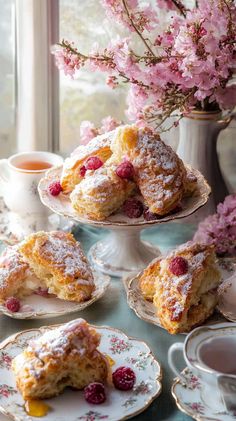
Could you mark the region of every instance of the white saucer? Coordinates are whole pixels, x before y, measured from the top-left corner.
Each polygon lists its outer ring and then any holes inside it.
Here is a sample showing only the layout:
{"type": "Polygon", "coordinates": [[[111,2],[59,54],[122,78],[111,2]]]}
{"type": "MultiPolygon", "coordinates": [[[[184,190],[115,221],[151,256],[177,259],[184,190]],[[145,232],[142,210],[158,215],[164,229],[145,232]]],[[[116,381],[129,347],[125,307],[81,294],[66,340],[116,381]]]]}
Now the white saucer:
{"type": "Polygon", "coordinates": [[[179,410],[190,416],[197,421],[236,421],[236,413],[231,413],[226,411],[220,396],[214,392],[212,393],[211,389],[202,383],[201,379],[194,375],[188,367],[180,373],[185,377],[185,384],[178,376],[174,381],[171,391],[173,397],[179,410]]]}

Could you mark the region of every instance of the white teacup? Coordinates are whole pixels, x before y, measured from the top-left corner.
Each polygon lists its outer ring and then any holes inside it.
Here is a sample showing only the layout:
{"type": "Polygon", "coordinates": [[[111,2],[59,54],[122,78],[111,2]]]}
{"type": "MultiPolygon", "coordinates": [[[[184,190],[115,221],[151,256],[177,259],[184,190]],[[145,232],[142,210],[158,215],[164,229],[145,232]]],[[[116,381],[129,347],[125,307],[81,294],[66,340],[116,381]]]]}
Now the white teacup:
{"type": "Polygon", "coordinates": [[[194,329],[186,338],[185,343],[175,343],[169,348],[168,355],[168,362],[173,372],[185,382],[186,380],[181,374],[175,363],[175,357],[177,352],[181,351],[188,366],[202,381],[208,388],[208,400],[210,395],[213,395],[216,403],[218,397],[222,401],[227,411],[236,410],[236,323],[223,323],[225,324],[210,326],[205,326],[194,329]]]}
{"type": "Polygon", "coordinates": [[[54,166],[61,165],[63,161],[62,157],[54,153],[37,151],[29,152],[19,153],[12,156],[7,159],[0,160],[0,185],[4,200],[7,206],[11,212],[10,221],[12,225],[11,230],[16,236],[21,237],[31,232],[47,228],[50,211],[41,203],[37,188],[39,182],[49,168],[54,166]]]}

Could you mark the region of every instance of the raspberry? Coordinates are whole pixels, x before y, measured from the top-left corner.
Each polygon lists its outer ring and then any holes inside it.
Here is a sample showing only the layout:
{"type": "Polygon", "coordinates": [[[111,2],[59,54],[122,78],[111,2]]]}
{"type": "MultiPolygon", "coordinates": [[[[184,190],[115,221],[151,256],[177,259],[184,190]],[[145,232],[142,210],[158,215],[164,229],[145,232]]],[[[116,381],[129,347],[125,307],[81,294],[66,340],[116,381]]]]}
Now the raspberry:
{"type": "Polygon", "coordinates": [[[174,214],[183,210],[182,206],[180,205],[182,204],[180,204],[176,206],[173,210],[168,213],[168,215],[170,215],[174,214]]]}
{"type": "Polygon", "coordinates": [[[103,163],[99,157],[95,156],[88,158],[86,162],[85,163],[85,169],[88,170],[95,170],[99,168],[103,165],[103,163]]]}
{"type": "Polygon", "coordinates": [[[134,198],[131,198],[126,200],[123,206],[123,210],[126,215],[130,218],[138,218],[142,215],[143,211],[143,206],[142,202],[134,198]]]}
{"type": "Polygon", "coordinates": [[[118,176],[123,179],[127,179],[131,180],[133,178],[134,174],[134,168],[130,161],[125,161],[123,162],[117,166],[116,171],[117,176],[118,176]]]}
{"type": "Polygon", "coordinates": [[[19,299],[18,299],[14,297],[10,297],[6,300],[5,305],[5,306],[9,311],[14,312],[18,312],[20,308],[20,303],[19,299]]]}
{"type": "Polygon", "coordinates": [[[84,395],[85,399],[88,403],[95,404],[100,404],[104,402],[105,402],[106,398],[105,389],[103,384],[98,382],[93,382],[95,383],[90,383],[84,390],[84,395]]]}
{"type": "Polygon", "coordinates": [[[59,181],[56,181],[50,184],[48,189],[49,189],[50,194],[53,196],[57,196],[61,193],[62,189],[61,185],[59,181]]]}
{"type": "Polygon", "coordinates": [[[117,368],[113,374],[112,375],[113,384],[117,389],[126,391],[132,389],[135,383],[136,379],[135,373],[134,372],[131,368],[122,366],[122,367],[117,368]]]}
{"type": "Polygon", "coordinates": [[[169,269],[174,275],[179,276],[184,275],[188,270],[188,264],[187,260],[182,257],[178,256],[172,259],[169,264],[169,269]]]}
{"type": "Polygon", "coordinates": [[[86,173],[86,171],[87,171],[85,166],[84,165],[80,168],[79,172],[81,177],[84,177],[86,173]]]}
{"type": "Polygon", "coordinates": [[[44,297],[48,297],[50,294],[48,293],[48,289],[46,288],[44,289],[40,287],[35,291],[36,296],[37,295],[39,295],[44,297]]]}
{"type": "Polygon", "coordinates": [[[160,216],[156,214],[149,211],[149,209],[145,209],[143,215],[145,220],[148,221],[157,220],[161,217],[160,216]]]}

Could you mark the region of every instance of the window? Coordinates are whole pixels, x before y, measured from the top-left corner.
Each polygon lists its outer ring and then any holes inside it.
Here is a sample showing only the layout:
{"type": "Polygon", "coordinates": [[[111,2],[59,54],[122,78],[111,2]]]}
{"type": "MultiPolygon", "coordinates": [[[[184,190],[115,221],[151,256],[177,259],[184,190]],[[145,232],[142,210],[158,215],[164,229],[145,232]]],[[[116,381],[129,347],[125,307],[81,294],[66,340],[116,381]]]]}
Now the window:
{"type": "Polygon", "coordinates": [[[0,25],[0,39],[2,40],[0,48],[0,107],[1,111],[0,116],[0,149],[1,151],[0,156],[3,157],[8,156],[15,148],[15,94],[16,90],[15,83],[15,62],[16,58],[15,51],[15,4],[14,0],[0,0],[0,8],[1,12],[0,25]]]}
{"type": "MultiPolygon", "coordinates": [[[[68,76],[60,75],[60,150],[64,153],[68,154],[79,144],[79,127],[82,120],[92,120],[94,124],[99,126],[102,118],[111,115],[119,120],[125,120],[126,98],[126,87],[116,90],[112,90],[106,86],[104,74],[96,72],[93,73],[85,69],[81,69],[77,78],[73,80],[68,76]]],[[[88,53],[95,41],[104,46],[109,42],[112,30],[110,24],[105,18],[104,11],[98,0],[88,0],[84,1],[72,0],[60,0],[60,39],[64,38],[74,42],[79,45],[82,52],[88,53]]]]}

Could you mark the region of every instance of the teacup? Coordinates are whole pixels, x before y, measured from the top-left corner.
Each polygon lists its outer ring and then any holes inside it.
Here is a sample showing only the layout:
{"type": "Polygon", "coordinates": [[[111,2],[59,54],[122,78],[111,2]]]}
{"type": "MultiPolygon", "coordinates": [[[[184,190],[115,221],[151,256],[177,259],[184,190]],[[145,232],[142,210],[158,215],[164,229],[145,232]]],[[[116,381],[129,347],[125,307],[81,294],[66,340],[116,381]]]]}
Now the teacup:
{"type": "Polygon", "coordinates": [[[219,325],[199,327],[193,330],[186,338],[185,343],[175,343],[169,348],[168,355],[168,363],[172,370],[177,376],[182,378],[185,383],[186,379],[182,376],[175,363],[175,357],[177,352],[181,351],[188,366],[202,381],[208,388],[210,393],[217,401],[217,397],[222,400],[226,410],[231,411],[236,409],[236,323],[226,323],[219,325]]]}
{"type": "Polygon", "coordinates": [[[0,185],[4,200],[7,206],[11,212],[10,217],[11,230],[18,238],[31,232],[43,229],[47,229],[48,222],[48,218],[51,212],[41,203],[38,192],[37,187],[40,180],[48,169],[55,166],[61,165],[63,161],[62,157],[54,153],[37,151],[26,152],[13,155],[7,159],[0,160],[0,185]]]}

